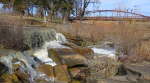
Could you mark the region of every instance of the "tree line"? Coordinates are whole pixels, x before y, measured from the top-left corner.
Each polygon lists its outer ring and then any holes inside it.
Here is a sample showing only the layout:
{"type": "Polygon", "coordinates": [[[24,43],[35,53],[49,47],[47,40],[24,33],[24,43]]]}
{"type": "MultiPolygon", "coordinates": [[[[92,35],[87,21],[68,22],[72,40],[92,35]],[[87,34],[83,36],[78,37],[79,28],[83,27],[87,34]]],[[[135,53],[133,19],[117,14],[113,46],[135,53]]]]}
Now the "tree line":
{"type": "MultiPolygon", "coordinates": [[[[16,12],[22,15],[32,16],[37,15],[39,15],[41,17],[48,17],[52,20],[56,18],[60,18],[64,21],[67,21],[71,15],[77,17],[83,17],[85,14],[85,12],[87,8],[91,2],[96,2],[96,0],[4,0],[0,0],[0,4],[1,3],[3,4],[3,8],[6,9],[6,8],[13,12],[16,12]],[[36,8],[36,13],[35,11],[36,8]]],[[[97,0],[98,1],[100,0],[97,0]]]]}

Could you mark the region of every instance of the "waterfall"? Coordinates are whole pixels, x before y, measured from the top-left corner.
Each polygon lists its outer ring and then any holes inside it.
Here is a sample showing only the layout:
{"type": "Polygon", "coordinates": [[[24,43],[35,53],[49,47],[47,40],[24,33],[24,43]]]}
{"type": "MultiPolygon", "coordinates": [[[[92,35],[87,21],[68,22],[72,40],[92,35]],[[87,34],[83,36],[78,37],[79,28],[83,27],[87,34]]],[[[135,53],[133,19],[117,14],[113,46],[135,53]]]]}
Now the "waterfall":
{"type": "Polygon", "coordinates": [[[56,40],[52,40],[46,41],[45,42],[41,48],[40,49],[36,49],[33,55],[43,62],[43,63],[53,66],[57,65],[55,64],[57,63],[53,62],[53,61],[50,57],[49,59],[48,53],[48,49],[53,48],[70,48],[63,45],[62,44],[67,42],[67,40],[63,34],[59,33],[55,33],[54,39],[56,40]]]}
{"type": "Polygon", "coordinates": [[[49,40],[53,41],[51,40],[56,40],[55,34],[56,36],[56,31],[52,29],[40,28],[30,28],[32,29],[29,28],[28,30],[28,28],[24,30],[24,44],[25,44],[30,48],[38,48],[42,46],[43,46],[43,44],[47,41],[51,41],[49,40]]]}
{"type": "Polygon", "coordinates": [[[56,64],[50,57],[49,59],[48,50],[48,49],[53,48],[70,48],[63,45],[62,44],[67,42],[67,40],[63,34],[59,33],[58,33],[54,30],[53,29],[41,28],[37,28],[35,29],[26,29],[24,33],[25,37],[25,41],[24,41],[27,46],[33,49],[34,49],[34,53],[33,56],[38,58],[41,62],[52,66],[55,66],[56,64]]]}
{"type": "Polygon", "coordinates": [[[67,42],[67,41],[64,35],[60,33],[56,33],[56,40],[62,42],[67,42]]]}
{"type": "Polygon", "coordinates": [[[25,37],[24,42],[27,46],[31,48],[33,50],[21,52],[13,51],[8,52],[8,50],[0,50],[0,54],[3,55],[7,55],[5,56],[1,56],[0,58],[0,62],[4,63],[9,69],[9,74],[14,73],[14,66],[12,65],[20,65],[19,69],[21,72],[28,73],[30,76],[30,82],[33,83],[34,81],[34,79],[40,78],[44,78],[45,80],[52,81],[54,80],[54,78],[50,78],[45,74],[41,72],[38,72],[35,68],[41,63],[53,66],[58,65],[49,57],[48,50],[48,49],[53,48],[70,48],[63,45],[62,44],[67,42],[67,40],[63,34],[59,33],[58,34],[55,30],[51,29],[39,28],[41,29],[25,29],[24,34],[25,37]],[[35,60],[36,57],[39,60],[35,60]],[[3,52],[5,53],[2,53],[3,52]]]}
{"type": "Polygon", "coordinates": [[[20,70],[23,72],[26,72],[27,71],[31,76],[32,81],[34,77],[35,78],[37,76],[35,70],[30,66],[32,65],[27,62],[29,62],[25,55],[24,55],[20,52],[9,52],[12,53],[7,55],[8,56],[4,56],[0,57],[0,62],[4,63],[9,69],[9,73],[14,73],[15,69],[14,71],[13,64],[20,64],[21,68],[20,66],[20,70]],[[15,62],[12,61],[15,60],[15,62]],[[21,64],[22,62],[22,66],[21,64]]]}

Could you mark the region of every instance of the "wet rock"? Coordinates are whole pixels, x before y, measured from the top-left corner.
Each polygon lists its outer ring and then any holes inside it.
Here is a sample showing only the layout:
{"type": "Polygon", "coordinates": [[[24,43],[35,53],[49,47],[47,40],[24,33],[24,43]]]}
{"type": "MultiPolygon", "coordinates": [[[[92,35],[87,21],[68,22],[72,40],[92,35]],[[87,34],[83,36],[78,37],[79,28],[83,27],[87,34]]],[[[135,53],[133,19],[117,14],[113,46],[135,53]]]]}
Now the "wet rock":
{"type": "Polygon", "coordinates": [[[3,74],[0,78],[0,83],[20,83],[19,79],[18,78],[15,74],[3,74]]]}
{"type": "MultiPolygon", "coordinates": [[[[40,65],[37,69],[40,73],[41,72],[46,75],[50,77],[48,78],[52,78],[51,79],[53,78],[53,83],[54,81],[60,83],[70,83],[71,82],[71,78],[69,74],[68,69],[66,65],[58,65],[53,67],[49,65],[45,65],[44,64],[40,65]]],[[[36,80],[45,81],[42,79],[38,79],[36,80]]],[[[49,82],[45,82],[43,83],[47,83],[49,82]]]]}
{"type": "Polygon", "coordinates": [[[51,78],[54,78],[54,68],[52,66],[44,64],[41,64],[37,69],[37,71],[41,72],[45,74],[51,78]]]}
{"type": "Polygon", "coordinates": [[[16,51],[8,49],[0,49],[0,62],[4,64],[4,65],[8,67],[10,73],[11,71],[12,73],[12,69],[11,60],[13,59],[13,55],[15,55],[16,51]]]}
{"type": "MultiPolygon", "coordinates": [[[[35,72],[34,69],[30,66],[33,64],[29,62],[31,61],[28,61],[32,59],[26,59],[28,58],[24,55],[23,54],[23,53],[11,50],[3,49],[4,50],[0,50],[0,55],[2,55],[0,58],[0,62],[3,63],[7,68],[8,66],[7,70],[8,68],[8,73],[5,74],[4,72],[4,76],[2,73],[2,77],[0,77],[2,80],[3,78],[5,82],[5,80],[8,81],[5,79],[13,79],[11,80],[12,82],[12,83],[21,83],[19,82],[13,82],[14,80],[24,81],[25,79],[25,82],[30,79],[31,79],[35,78],[36,74],[36,70],[35,72]],[[26,74],[30,74],[30,77],[22,76],[26,74]],[[5,78],[5,76],[7,77],[8,75],[8,78],[5,78]]],[[[5,68],[4,66],[3,68],[5,68]]]]}
{"type": "Polygon", "coordinates": [[[6,73],[8,73],[9,69],[7,66],[0,62],[0,76],[6,73]]]}
{"type": "Polygon", "coordinates": [[[16,71],[15,74],[21,83],[30,83],[29,77],[30,78],[29,74],[19,71],[16,71]]]}

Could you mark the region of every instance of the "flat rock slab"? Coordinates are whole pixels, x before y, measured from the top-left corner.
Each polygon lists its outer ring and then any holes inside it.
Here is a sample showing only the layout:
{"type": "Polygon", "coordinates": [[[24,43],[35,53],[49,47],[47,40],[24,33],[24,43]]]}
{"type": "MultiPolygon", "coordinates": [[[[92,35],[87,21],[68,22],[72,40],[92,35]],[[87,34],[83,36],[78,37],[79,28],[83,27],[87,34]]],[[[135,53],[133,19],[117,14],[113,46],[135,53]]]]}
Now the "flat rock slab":
{"type": "Polygon", "coordinates": [[[65,48],[61,49],[50,49],[48,50],[49,54],[49,58],[50,57],[57,63],[55,64],[59,64],[60,65],[65,64],[70,67],[82,64],[85,64],[86,60],[87,60],[86,57],[85,57],[82,55],[78,53],[72,49],[68,49],[65,48]]]}
{"type": "Polygon", "coordinates": [[[150,62],[142,62],[140,63],[136,63],[124,64],[124,67],[127,72],[127,79],[131,81],[131,82],[142,83],[150,83],[150,62]]]}
{"type": "Polygon", "coordinates": [[[128,71],[128,74],[130,74],[131,75],[132,74],[134,77],[138,75],[138,79],[143,79],[143,80],[150,80],[150,63],[149,62],[137,63],[136,64],[126,64],[124,65],[125,68],[128,71]],[[136,75],[134,76],[134,75],[136,75]],[[129,72],[130,72],[130,73],[129,72]]]}

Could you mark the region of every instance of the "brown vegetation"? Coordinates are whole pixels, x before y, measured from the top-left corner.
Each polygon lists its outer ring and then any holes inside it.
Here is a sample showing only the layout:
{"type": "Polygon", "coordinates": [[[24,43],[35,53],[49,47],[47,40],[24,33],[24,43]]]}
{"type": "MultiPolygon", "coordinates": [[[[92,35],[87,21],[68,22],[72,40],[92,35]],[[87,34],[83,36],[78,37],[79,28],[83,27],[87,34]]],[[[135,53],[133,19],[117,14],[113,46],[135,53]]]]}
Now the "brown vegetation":
{"type": "Polygon", "coordinates": [[[131,54],[133,54],[133,55],[128,57],[127,60],[131,62],[140,62],[144,60],[149,61],[150,61],[150,41],[144,41],[142,42],[138,45],[135,47],[131,49],[131,54]]]}
{"type": "Polygon", "coordinates": [[[0,45],[3,45],[3,47],[8,48],[17,49],[22,48],[23,42],[23,31],[22,27],[23,25],[23,21],[19,18],[14,17],[10,16],[2,16],[4,17],[0,17],[0,45]]]}
{"type": "MultiPolygon", "coordinates": [[[[140,56],[138,55],[145,57],[149,57],[149,43],[144,42],[142,41],[146,41],[149,39],[150,35],[149,36],[150,31],[149,27],[149,23],[136,23],[132,24],[125,22],[96,22],[94,24],[84,23],[73,23],[69,25],[57,26],[57,30],[66,34],[67,38],[71,40],[74,40],[79,43],[81,38],[82,40],[82,42],[92,42],[92,43],[89,44],[97,43],[103,41],[112,41],[115,45],[119,53],[124,53],[122,54],[127,55],[131,56],[133,55],[140,56]],[[134,53],[133,51],[134,49],[134,53]],[[144,43],[141,43],[142,42],[144,43]]],[[[147,59],[149,58],[144,58],[147,59]]],[[[87,45],[89,45],[88,43],[87,45]]]]}

